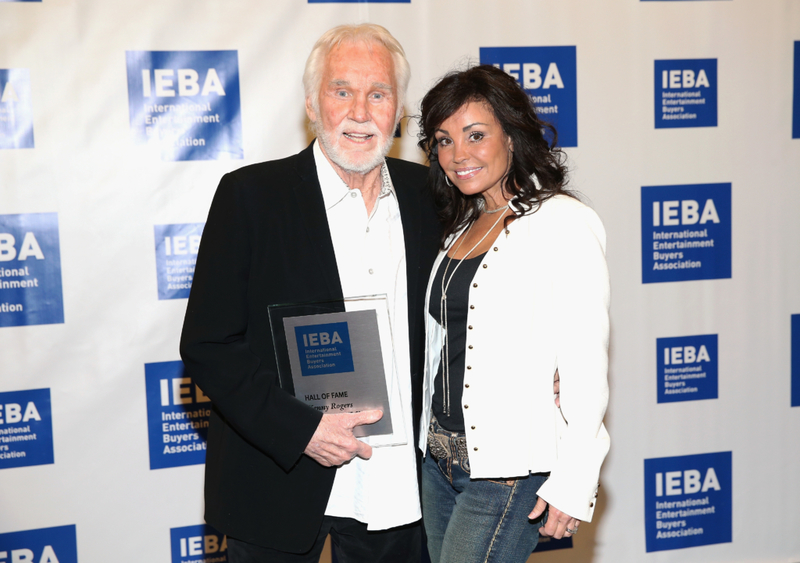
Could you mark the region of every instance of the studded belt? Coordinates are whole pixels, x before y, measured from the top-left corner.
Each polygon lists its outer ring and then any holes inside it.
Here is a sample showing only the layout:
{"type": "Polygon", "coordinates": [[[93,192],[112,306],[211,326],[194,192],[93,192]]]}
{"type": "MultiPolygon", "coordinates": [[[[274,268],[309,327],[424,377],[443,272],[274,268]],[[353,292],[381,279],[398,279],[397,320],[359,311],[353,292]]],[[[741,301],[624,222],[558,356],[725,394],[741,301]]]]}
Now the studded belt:
{"type": "Polygon", "coordinates": [[[428,430],[427,443],[429,451],[432,457],[438,460],[449,458],[466,462],[469,459],[468,454],[467,442],[465,434],[450,431],[441,427],[435,417],[433,416],[428,430]]]}

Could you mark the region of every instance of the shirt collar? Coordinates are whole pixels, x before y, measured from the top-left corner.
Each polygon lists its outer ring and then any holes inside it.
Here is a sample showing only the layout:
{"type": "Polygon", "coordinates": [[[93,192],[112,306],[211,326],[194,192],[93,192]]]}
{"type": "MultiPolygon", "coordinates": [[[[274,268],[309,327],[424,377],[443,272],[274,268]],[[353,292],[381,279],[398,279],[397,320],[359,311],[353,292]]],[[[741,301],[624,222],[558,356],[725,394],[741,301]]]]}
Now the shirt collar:
{"type": "MultiPolygon", "coordinates": [[[[343,200],[351,190],[347,185],[339,176],[322,151],[319,141],[315,140],[313,147],[313,153],[316,165],[318,178],[320,185],[326,210],[328,210],[343,200]]],[[[381,166],[381,192],[379,195],[379,199],[394,193],[394,187],[385,160],[381,166]]]]}

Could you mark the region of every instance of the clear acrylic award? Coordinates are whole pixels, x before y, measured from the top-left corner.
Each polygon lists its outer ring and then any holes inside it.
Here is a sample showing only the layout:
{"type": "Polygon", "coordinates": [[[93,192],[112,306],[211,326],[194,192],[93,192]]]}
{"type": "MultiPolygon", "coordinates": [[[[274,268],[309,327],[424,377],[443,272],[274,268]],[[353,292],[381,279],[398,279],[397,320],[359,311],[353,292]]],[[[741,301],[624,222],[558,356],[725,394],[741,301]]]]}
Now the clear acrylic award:
{"type": "Polygon", "coordinates": [[[350,413],[374,409],[383,410],[383,418],[373,424],[354,427],[354,435],[374,446],[403,444],[407,441],[400,394],[396,379],[394,351],[387,299],[385,295],[371,295],[327,302],[270,305],[268,311],[275,347],[280,385],[300,400],[325,414],[350,413]]]}

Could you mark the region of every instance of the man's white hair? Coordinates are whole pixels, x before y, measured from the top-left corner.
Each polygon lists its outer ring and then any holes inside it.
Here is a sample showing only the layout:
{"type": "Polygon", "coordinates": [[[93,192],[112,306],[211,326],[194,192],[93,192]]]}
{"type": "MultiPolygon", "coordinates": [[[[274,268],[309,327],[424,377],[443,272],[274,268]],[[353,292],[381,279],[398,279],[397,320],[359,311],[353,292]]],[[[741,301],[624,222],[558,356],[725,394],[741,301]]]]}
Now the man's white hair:
{"type": "Polygon", "coordinates": [[[332,28],[320,37],[315,44],[306,62],[303,78],[305,97],[311,99],[312,107],[317,115],[319,114],[319,98],[326,57],[334,48],[343,43],[349,43],[362,42],[368,45],[378,44],[383,46],[389,51],[394,63],[395,80],[397,85],[397,108],[396,121],[401,116],[410,76],[410,67],[402,47],[396,39],[383,27],[376,24],[364,23],[342,25],[332,28]]]}

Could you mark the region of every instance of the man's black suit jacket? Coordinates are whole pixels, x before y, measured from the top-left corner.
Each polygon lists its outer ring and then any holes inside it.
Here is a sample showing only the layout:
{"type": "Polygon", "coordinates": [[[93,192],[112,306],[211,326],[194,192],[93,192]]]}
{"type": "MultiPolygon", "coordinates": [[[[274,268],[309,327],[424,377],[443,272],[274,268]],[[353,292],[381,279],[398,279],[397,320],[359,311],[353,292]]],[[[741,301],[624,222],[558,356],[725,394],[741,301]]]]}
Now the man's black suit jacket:
{"type": "MultiPolygon", "coordinates": [[[[203,233],[181,339],[181,353],[187,373],[212,401],[206,465],[205,500],[206,521],[222,532],[243,541],[289,552],[303,552],[310,548],[319,530],[336,471],[324,467],[302,453],[320,421],[321,413],[297,400],[277,385],[275,357],[267,310],[270,304],[327,301],[343,298],[334,251],[311,147],[286,159],[248,166],[224,175],[216,192],[203,233]]],[[[401,210],[407,265],[410,352],[415,429],[419,414],[424,346],[423,302],[428,275],[438,249],[439,227],[426,187],[427,167],[394,159],[386,159],[401,210]]]]}

